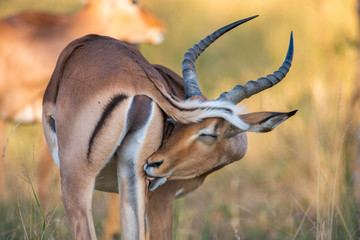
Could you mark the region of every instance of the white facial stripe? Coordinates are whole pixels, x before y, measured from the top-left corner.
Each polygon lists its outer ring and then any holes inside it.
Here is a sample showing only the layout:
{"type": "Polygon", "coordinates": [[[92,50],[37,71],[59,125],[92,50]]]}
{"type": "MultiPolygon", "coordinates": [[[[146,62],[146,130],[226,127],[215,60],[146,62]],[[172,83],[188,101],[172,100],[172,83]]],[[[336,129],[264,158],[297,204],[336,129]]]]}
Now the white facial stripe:
{"type": "Polygon", "coordinates": [[[208,127],[210,128],[206,128],[201,130],[189,138],[189,141],[192,141],[196,139],[201,135],[217,135],[217,133],[216,133],[212,130],[208,129],[213,127],[211,126],[208,127]]]}
{"type": "Polygon", "coordinates": [[[192,135],[189,139],[189,141],[193,141],[198,138],[199,134],[197,133],[198,134],[192,135]]]}
{"type": "Polygon", "coordinates": [[[198,136],[203,134],[206,135],[216,135],[216,133],[213,133],[215,132],[207,128],[205,129],[203,129],[199,131],[197,135],[198,135],[198,136]]]}

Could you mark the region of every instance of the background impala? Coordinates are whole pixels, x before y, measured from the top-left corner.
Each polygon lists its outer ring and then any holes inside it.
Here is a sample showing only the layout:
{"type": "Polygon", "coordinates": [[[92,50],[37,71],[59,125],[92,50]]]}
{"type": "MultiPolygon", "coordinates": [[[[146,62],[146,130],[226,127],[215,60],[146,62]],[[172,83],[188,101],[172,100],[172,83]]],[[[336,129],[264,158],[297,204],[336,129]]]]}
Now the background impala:
{"type": "MultiPolygon", "coordinates": [[[[141,50],[150,62],[163,64],[180,73],[183,51],[218,26],[223,25],[241,17],[259,13],[262,17],[225,36],[208,49],[205,56],[197,60],[196,67],[204,94],[214,100],[224,89],[230,89],[242,79],[253,79],[277,68],[288,40],[288,33],[293,29],[296,37],[296,53],[293,66],[284,83],[243,102],[250,111],[277,109],[302,109],[290,122],[268,134],[248,134],[250,144],[246,157],[240,162],[225,168],[208,177],[204,185],[197,191],[175,202],[174,234],[178,239],[201,238],[226,238],[265,239],[270,236],[279,239],[318,239],[322,236],[335,239],[345,239],[356,236],[357,224],[354,200],[352,196],[353,183],[349,166],[353,166],[350,156],[352,145],[346,140],[349,133],[349,116],[355,114],[358,108],[352,107],[350,100],[354,92],[356,69],[358,31],[356,1],[340,0],[320,1],[272,1],[265,4],[259,0],[248,2],[229,0],[226,5],[217,1],[168,1],[149,0],[140,2],[165,21],[168,29],[165,41],[159,46],[141,46],[141,50]],[[184,33],[179,39],[179,32],[184,33]]],[[[1,209],[0,231],[23,238],[25,228],[28,236],[35,234],[28,229],[35,229],[39,235],[42,231],[42,220],[29,185],[21,179],[24,164],[31,177],[38,159],[38,142],[34,142],[32,137],[41,131],[38,126],[29,127],[19,126],[10,137],[6,154],[14,160],[7,163],[8,169],[5,173],[8,182],[18,187],[10,189],[6,194],[9,199],[1,209]],[[18,211],[23,215],[23,224],[18,211]]],[[[59,198],[59,182],[55,176],[52,183],[50,205],[45,215],[49,212],[49,224],[44,234],[54,235],[56,239],[69,239],[69,233],[61,204],[56,208],[59,198]]],[[[104,218],[106,210],[102,205],[108,195],[95,191],[94,202],[96,209],[94,213],[95,227],[100,237],[105,225],[104,218]]],[[[66,10],[66,1],[48,3],[44,0],[23,2],[18,8],[31,4],[42,5],[42,9],[51,7],[56,3],[66,10]]],[[[9,10],[8,6],[20,1],[0,2],[0,11],[9,10]]],[[[16,125],[8,125],[8,133],[16,125]]],[[[352,118],[354,122],[359,118],[352,118]]]]}

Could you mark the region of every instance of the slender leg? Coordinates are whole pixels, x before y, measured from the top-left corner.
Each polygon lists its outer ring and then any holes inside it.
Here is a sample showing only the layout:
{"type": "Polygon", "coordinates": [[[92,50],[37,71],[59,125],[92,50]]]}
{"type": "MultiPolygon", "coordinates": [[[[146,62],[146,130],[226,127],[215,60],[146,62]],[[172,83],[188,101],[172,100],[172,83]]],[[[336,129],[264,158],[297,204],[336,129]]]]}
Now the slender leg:
{"type": "Polygon", "coordinates": [[[149,226],[150,236],[150,240],[162,239],[163,240],[171,240],[172,238],[173,216],[175,197],[176,192],[178,188],[177,182],[170,181],[161,186],[153,192],[149,200],[147,215],[149,226]]]}
{"type": "Polygon", "coordinates": [[[135,96],[133,102],[132,107],[129,113],[129,121],[131,125],[127,134],[116,154],[118,183],[120,199],[122,238],[123,240],[132,239],[137,239],[144,240],[146,229],[145,218],[147,202],[147,187],[145,181],[145,175],[143,168],[147,158],[155,151],[156,151],[161,143],[161,139],[152,137],[163,131],[163,116],[161,110],[149,99],[145,96],[135,96]],[[142,108],[148,105],[145,109],[142,108]],[[147,110],[145,111],[138,111],[140,110],[147,110]]]}
{"type": "Polygon", "coordinates": [[[124,158],[119,158],[118,163],[118,178],[120,201],[121,223],[122,235],[122,239],[128,240],[129,239],[136,239],[145,240],[145,210],[146,206],[145,195],[145,179],[143,174],[139,174],[136,168],[136,164],[128,159],[124,158]]]}
{"type": "Polygon", "coordinates": [[[62,188],[62,197],[69,223],[74,239],[79,240],[96,240],[96,235],[92,217],[91,206],[93,192],[94,186],[94,178],[93,181],[82,178],[74,172],[67,172],[66,175],[62,173],[62,178],[61,182],[62,188]]]}
{"type": "Polygon", "coordinates": [[[167,239],[171,240],[172,238],[173,217],[174,211],[174,202],[177,197],[181,197],[195,190],[202,185],[208,173],[192,179],[185,180],[181,180],[169,181],[164,184],[154,191],[151,195],[149,199],[147,215],[149,224],[150,240],[159,239],[167,239]]]}

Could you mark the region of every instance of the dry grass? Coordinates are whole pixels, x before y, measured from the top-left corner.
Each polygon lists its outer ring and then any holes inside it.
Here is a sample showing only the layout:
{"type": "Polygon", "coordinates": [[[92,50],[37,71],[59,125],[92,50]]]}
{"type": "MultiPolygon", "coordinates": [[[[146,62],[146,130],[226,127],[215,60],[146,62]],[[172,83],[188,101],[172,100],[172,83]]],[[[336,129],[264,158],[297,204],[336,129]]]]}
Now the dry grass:
{"type": "MultiPolygon", "coordinates": [[[[266,134],[249,134],[249,150],[244,159],[215,173],[207,179],[203,187],[188,197],[178,200],[175,207],[174,234],[178,239],[360,239],[358,210],[359,202],[355,202],[354,191],[359,187],[354,180],[353,140],[347,138],[354,135],[352,124],[359,123],[358,110],[350,105],[356,79],[358,31],[356,2],[352,0],[326,0],[315,1],[307,0],[235,1],[171,1],[149,0],[141,2],[164,19],[168,27],[165,43],[158,46],[141,46],[141,50],[151,62],[166,65],[179,73],[183,53],[198,40],[215,29],[229,22],[260,13],[260,18],[252,21],[225,36],[204,53],[197,63],[198,76],[205,93],[211,98],[239,83],[267,74],[279,66],[286,52],[290,31],[294,30],[295,44],[295,54],[293,66],[283,83],[244,102],[248,111],[274,110],[284,111],[299,109],[297,114],[273,132],[266,134]]],[[[58,171],[54,170],[50,202],[45,208],[37,201],[33,186],[38,156],[38,139],[41,133],[40,125],[32,126],[19,126],[10,137],[7,147],[6,163],[7,195],[4,202],[0,203],[0,239],[44,239],[53,237],[57,239],[68,239],[70,235],[61,202],[58,171]]],[[[106,194],[96,192],[94,200],[94,217],[98,236],[102,236],[106,194]]],[[[9,1],[0,1],[0,6],[9,5],[8,9],[20,9],[18,0],[10,7],[9,1]]],[[[59,3],[60,8],[66,9],[66,4],[59,3]]],[[[48,5],[48,1],[42,0],[39,4],[48,5]]],[[[9,134],[15,125],[8,125],[9,134]]],[[[69,7],[66,11],[74,11],[69,7]]]]}

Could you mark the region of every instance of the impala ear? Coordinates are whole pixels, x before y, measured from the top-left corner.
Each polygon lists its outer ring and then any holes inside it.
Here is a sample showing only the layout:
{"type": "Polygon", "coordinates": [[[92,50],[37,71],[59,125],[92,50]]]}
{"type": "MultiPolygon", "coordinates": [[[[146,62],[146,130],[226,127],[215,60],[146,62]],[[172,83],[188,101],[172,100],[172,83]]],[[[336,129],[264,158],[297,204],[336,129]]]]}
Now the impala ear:
{"type": "Polygon", "coordinates": [[[248,124],[248,128],[246,129],[239,129],[233,126],[230,126],[227,130],[225,134],[226,138],[230,138],[234,136],[243,132],[257,132],[259,133],[268,132],[272,130],[278,126],[278,125],[286,120],[292,116],[298,111],[297,110],[293,111],[284,113],[280,112],[258,112],[240,115],[239,116],[244,122],[248,124]]]}
{"type": "Polygon", "coordinates": [[[162,142],[166,141],[169,138],[173,131],[175,127],[176,123],[174,119],[170,117],[167,117],[166,121],[165,122],[163,137],[162,142]]]}
{"type": "Polygon", "coordinates": [[[244,131],[249,132],[268,132],[272,130],[278,126],[278,125],[286,120],[292,116],[298,111],[296,110],[294,111],[284,113],[278,112],[259,112],[241,115],[240,116],[241,119],[248,124],[249,124],[249,128],[244,131]]]}

